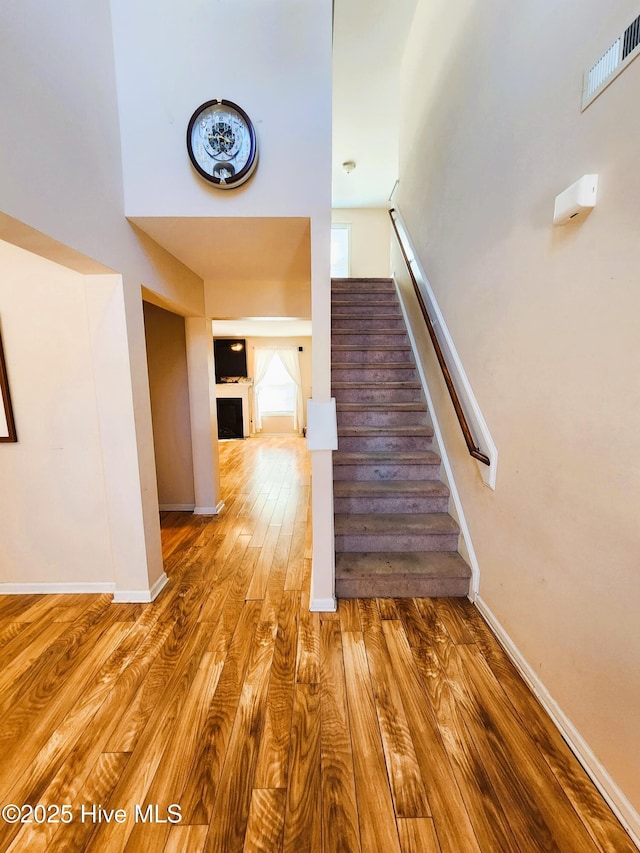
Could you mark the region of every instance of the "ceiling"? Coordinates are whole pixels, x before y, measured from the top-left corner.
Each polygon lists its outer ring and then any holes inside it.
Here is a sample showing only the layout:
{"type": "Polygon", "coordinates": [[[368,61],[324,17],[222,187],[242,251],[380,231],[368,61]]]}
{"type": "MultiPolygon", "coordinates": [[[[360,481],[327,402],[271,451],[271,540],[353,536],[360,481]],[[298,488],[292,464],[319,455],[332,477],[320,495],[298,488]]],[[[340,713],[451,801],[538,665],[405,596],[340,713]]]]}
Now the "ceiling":
{"type": "Polygon", "coordinates": [[[386,207],[398,176],[399,124],[399,80],[401,60],[418,0],[334,0],[333,84],[333,161],[332,204],[333,208],[386,207]],[[348,174],[341,168],[344,161],[354,161],[357,167],[348,174]]]}
{"type": "Polygon", "coordinates": [[[306,217],[132,217],[131,221],[205,281],[220,282],[247,280],[259,282],[276,281],[309,282],[310,277],[310,222],[306,217]]]}

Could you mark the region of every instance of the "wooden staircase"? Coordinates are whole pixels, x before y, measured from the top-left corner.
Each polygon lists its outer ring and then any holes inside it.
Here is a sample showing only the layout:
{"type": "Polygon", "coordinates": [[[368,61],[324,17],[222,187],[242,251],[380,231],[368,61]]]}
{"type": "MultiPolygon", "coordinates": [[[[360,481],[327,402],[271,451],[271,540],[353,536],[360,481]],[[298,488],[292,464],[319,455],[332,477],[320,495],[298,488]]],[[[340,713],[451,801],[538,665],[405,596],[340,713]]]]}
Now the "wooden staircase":
{"type": "Polygon", "coordinates": [[[394,285],[390,279],[333,279],[332,284],[332,391],[337,403],[338,449],[333,456],[336,565],[336,594],[339,598],[362,597],[458,596],[468,595],[471,571],[458,552],[459,527],[448,512],[449,489],[440,479],[441,459],[432,446],[433,430],[394,285]]]}

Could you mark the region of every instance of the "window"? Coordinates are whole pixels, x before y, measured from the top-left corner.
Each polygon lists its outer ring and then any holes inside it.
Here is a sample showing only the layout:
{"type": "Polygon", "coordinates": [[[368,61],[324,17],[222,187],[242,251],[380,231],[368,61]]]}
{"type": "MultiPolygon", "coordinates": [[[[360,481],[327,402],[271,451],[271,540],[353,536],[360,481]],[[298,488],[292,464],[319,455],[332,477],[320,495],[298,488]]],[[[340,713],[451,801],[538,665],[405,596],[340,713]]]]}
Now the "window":
{"type": "Polygon", "coordinates": [[[331,277],[349,277],[350,273],[350,224],[334,224],[331,228],[331,277]]]}
{"type": "Polygon", "coordinates": [[[296,384],[286,370],[278,353],[276,351],[263,378],[256,388],[257,399],[260,415],[285,414],[294,415],[296,407],[296,384]]]}

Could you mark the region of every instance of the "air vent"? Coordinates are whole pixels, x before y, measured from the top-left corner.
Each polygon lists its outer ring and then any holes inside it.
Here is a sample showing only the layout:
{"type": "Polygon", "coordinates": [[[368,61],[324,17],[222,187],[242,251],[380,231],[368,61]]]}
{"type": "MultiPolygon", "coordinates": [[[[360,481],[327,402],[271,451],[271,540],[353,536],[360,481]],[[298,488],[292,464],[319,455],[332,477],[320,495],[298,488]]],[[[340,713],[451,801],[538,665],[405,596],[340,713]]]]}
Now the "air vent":
{"type": "Polygon", "coordinates": [[[589,70],[585,73],[583,91],[582,111],[589,105],[624,69],[640,52],[640,16],[638,16],[625,30],[589,70]]]}
{"type": "Polygon", "coordinates": [[[637,47],[640,42],[640,16],[626,29],[623,39],[624,44],[622,58],[624,59],[637,47]]]}

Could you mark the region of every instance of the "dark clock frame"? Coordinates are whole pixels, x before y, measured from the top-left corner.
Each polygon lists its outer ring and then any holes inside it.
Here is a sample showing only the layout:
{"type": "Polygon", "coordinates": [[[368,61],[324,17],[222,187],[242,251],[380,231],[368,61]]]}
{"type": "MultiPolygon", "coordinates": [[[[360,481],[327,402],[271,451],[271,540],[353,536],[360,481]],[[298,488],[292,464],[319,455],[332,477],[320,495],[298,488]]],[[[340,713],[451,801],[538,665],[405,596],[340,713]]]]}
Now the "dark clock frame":
{"type": "Polygon", "coordinates": [[[256,165],[257,151],[257,142],[255,130],[253,123],[246,112],[235,103],[225,99],[212,99],[200,105],[194,112],[188,124],[186,138],[187,150],[192,164],[200,176],[210,183],[220,188],[230,189],[242,185],[256,165]],[[245,166],[231,177],[224,181],[204,171],[199,164],[192,150],[192,134],[193,128],[204,110],[216,105],[223,105],[235,111],[242,117],[249,131],[250,139],[250,150],[249,157],[245,166]]]}

